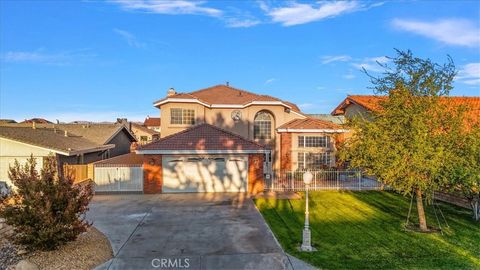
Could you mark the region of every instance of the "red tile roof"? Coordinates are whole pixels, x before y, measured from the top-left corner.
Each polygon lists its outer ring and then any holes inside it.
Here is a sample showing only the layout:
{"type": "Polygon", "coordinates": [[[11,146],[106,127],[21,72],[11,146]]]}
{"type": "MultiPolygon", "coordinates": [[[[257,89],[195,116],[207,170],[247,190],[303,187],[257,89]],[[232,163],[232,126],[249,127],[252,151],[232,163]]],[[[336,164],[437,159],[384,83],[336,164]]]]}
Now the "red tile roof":
{"type": "MultiPolygon", "coordinates": [[[[376,111],[381,110],[381,102],[387,99],[387,96],[361,95],[351,95],[346,98],[332,113],[334,115],[340,115],[344,114],[344,111],[347,106],[353,103],[357,104],[365,108],[370,111],[376,111]]],[[[451,96],[449,97],[443,97],[442,100],[453,106],[458,106],[462,105],[467,106],[468,110],[467,116],[473,121],[480,121],[480,97],[463,97],[451,96]]]]}
{"type": "Polygon", "coordinates": [[[144,121],[144,126],[148,127],[152,127],[161,126],[161,119],[156,117],[147,117],[144,121]]]}
{"type": "Polygon", "coordinates": [[[303,119],[295,119],[280,126],[278,129],[311,129],[332,130],[340,130],[343,128],[339,125],[335,124],[331,122],[325,121],[319,119],[311,118],[307,118],[303,119]]]}
{"type": "Polygon", "coordinates": [[[245,105],[251,102],[256,101],[275,101],[282,102],[288,106],[290,106],[293,111],[300,112],[300,110],[297,105],[271,96],[265,95],[261,95],[250,92],[240,89],[225,85],[218,85],[207,88],[188,93],[179,93],[165,98],[157,101],[154,103],[158,103],[164,101],[168,98],[183,99],[196,99],[202,102],[210,105],[213,104],[238,105],[245,105]]]}
{"type": "Polygon", "coordinates": [[[225,130],[208,124],[201,124],[172,135],[162,138],[159,140],[139,147],[137,150],[155,150],[174,151],[193,150],[200,151],[217,150],[221,151],[228,150],[234,151],[245,150],[264,150],[263,146],[253,141],[247,139],[241,136],[225,130]]]}

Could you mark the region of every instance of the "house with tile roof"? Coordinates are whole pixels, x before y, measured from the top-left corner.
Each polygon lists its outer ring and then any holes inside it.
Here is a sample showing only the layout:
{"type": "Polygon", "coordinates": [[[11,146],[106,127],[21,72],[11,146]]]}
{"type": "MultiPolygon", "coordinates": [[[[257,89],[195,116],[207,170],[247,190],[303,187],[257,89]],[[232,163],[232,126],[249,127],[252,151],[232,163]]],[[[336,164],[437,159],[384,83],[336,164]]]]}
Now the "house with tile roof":
{"type": "Polygon", "coordinates": [[[167,96],[153,103],[159,109],[162,122],[160,140],[139,147],[135,153],[143,155],[144,181],[144,193],[175,192],[243,192],[256,193],[263,190],[263,181],[265,177],[270,177],[274,171],[316,169],[335,166],[335,156],[336,144],[345,132],[341,125],[304,115],[295,104],[272,96],[259,94],[227,85],[217,85],[196,91],[178,93],[172,88],[167,92],[167,96]]]}
{"type": "MultiPolygon", "coordinates": [[[[334,116],[344,116],[347,118],[351,118],[360,115],[365,115],[373,111],[378,111],[382,109],[382,102],[388,99],[388,96],[368,95],[349,95],[330,113],[334,116]]],[[[469,123],[478,123],[480,120],[480,97],[473,96],[469,97],[465,96],[461,97],[457,96],[445,96],[440,99],[441,102],[445,102],[449,106],[465,106],[466,110],[466,115],[469,123]]]]}
{"type": "Polygon", "coordinates": [[[153,117],[147,116],[144,121],[143,126],[150,129],[155,131],[159,133],[160,131],[161,133],[161,119],[158,117],[153,117]]]}
{"type": "Polygon", "coordinates": [[[22,164],[32,155],[36,158],[38,169],[42,168],[44,159],[50,155],[54,155],[60,168],[67,164],[86,164],[111,157],[126,154],[130,152],[130,146],[132,142],[136,142],[135,138],[124,125],[112,124],[93,124],[89,125],[67,124],[33,124],[20,123],[18,124],[6,124],[0,125],[0,181],[9,182],[8,175],[8,168],[17,160],[22,164]]]}
{"type": "Polygon", "coordinates": [[[139,144],[146,144],[159,139],[160,135],[156,130],[149,128],[148,128],[143,125],[138,124],[133,122],[128,122],[128,126],[131,132],[136,138],[139,144]]]}

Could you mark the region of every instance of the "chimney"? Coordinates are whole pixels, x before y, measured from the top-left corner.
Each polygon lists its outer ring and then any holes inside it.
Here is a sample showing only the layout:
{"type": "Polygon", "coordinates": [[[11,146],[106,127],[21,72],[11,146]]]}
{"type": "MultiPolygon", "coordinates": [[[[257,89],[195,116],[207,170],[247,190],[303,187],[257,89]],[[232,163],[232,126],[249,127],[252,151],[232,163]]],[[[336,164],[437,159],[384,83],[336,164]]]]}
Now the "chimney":
{"type": "Polygon", "coordinates": [[[66,129],[64,132],[64,136],[67,137],[68,137],[68,133],[66,129]]]}
{"type": "Polygon", "coordinates": [[[175,95],[176,93],[175,89],[173,87],[171,88],[167,91],[167,97],[169,97],[175,95]]]}

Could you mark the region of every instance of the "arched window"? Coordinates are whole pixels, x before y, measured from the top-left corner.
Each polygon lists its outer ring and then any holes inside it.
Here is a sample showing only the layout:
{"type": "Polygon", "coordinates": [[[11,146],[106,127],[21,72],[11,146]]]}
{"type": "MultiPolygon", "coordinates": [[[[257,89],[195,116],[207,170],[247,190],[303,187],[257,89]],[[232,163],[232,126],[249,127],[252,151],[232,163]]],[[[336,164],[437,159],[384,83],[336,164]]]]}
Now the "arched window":
{"type": "Polygon", "coordinates": [[[260,111],[262,112],[257,113],[254,119],[254,139],[271,139],[272,135],[272,115],[268,112],[264,111],[260,111]]]}

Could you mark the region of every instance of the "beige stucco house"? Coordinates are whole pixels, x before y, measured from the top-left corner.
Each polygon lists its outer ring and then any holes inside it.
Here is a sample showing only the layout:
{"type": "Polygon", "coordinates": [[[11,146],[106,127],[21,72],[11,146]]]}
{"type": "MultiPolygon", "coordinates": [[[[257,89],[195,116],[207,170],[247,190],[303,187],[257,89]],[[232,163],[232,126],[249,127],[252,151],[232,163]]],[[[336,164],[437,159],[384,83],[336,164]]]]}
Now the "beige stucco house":
{"type": "MultiPolygon", "coordinates": [[[[218,85],[188,93],[178,93],[173,89],[169,90],[166,97],[154,102],[154,106],[160,109],[160,117],[162,121],[161,137],[159,141],[139,147],[136,153],[144,155],[144,165],[145,171],[144,192],[155,193],[173,189],[165,187],[165,183],[174,184],[182,175],[190,184],[172,191],[199,191],[200,186],[210,187],[214,181],[210,180],[205,183],[196,183],[205,180],[204,174],[208,174],[208,179],[224,180],[230,175],[238,175],[227,168],[240,170],[240,182],[245,182],[249,192],[256,193],[249,188],[253,177],[257,183],[263,182],[262,176],[268,177],[276,170],[293,170],[316,169],[335,166],[335,157],[336,143],[345,131],[340,125],[306,116],[295,104],[271,96],[258,94],[226,85],[218,85]],[[243,149],[247,142],[260,146],[253,149],[243,149]],[[213,134],[218,142],[213,144],[208,134],[213,134]],[[244,143],[236,143],[239,137],[244,143]],[[252,168],[252,162],[259,166],[252,168]]],[[[238,191],[238,188],[222,187],[222,191],[238,191]]]]}

